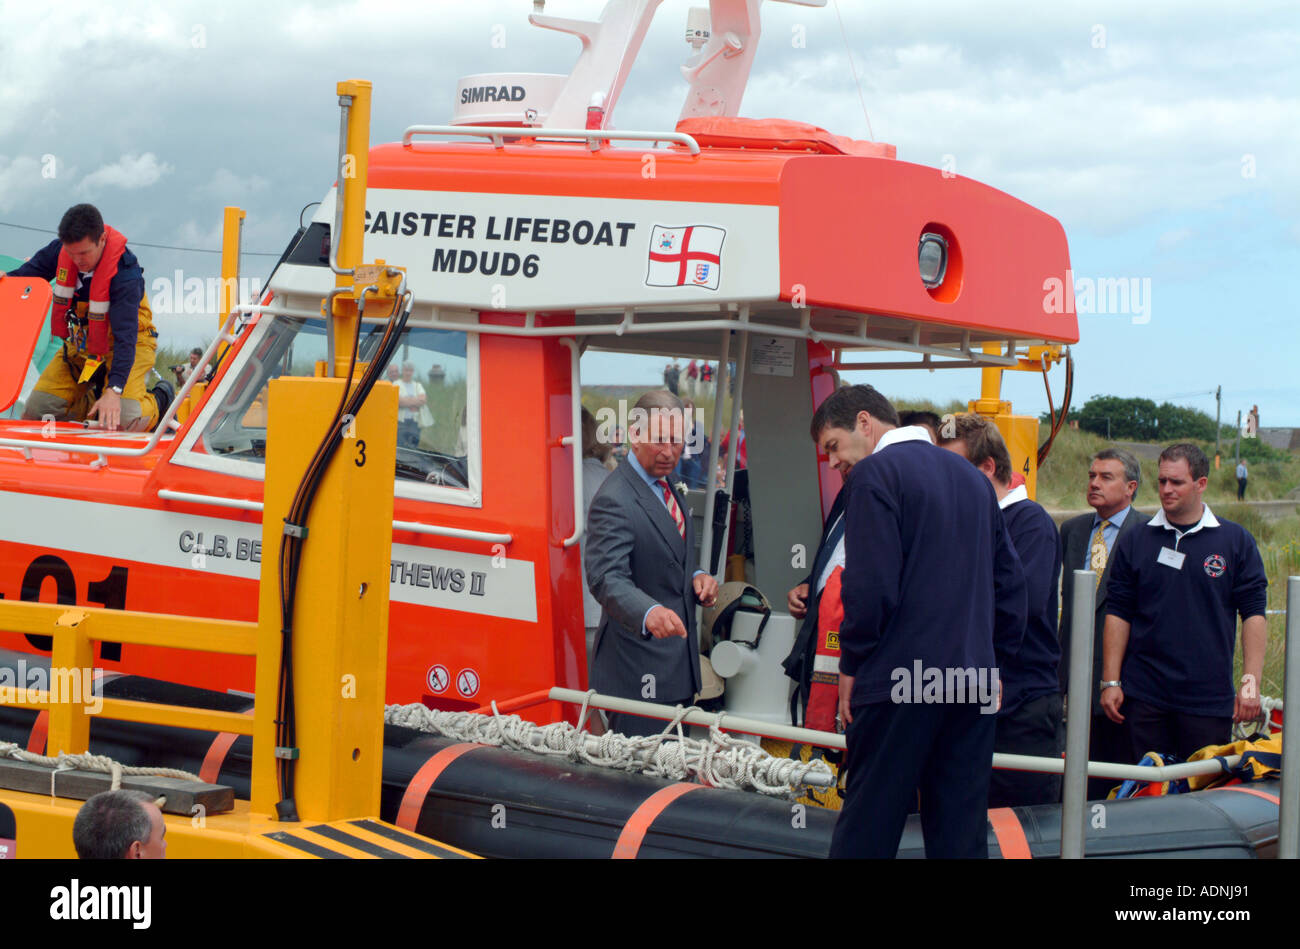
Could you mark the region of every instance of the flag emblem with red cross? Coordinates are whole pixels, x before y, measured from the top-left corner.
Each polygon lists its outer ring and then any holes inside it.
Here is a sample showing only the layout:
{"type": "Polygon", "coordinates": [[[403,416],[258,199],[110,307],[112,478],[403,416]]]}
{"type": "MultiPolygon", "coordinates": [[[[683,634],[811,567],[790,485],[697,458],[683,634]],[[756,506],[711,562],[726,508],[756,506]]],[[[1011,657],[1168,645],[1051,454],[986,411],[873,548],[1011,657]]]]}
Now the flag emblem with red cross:
{"type": "Polygon", "coordinates": [[[696,225],[675,228],[655,225],[651,233],[646,286],[690,286],[718,290],[720,277],[721,252],[726,230],[719,227],[696,225]]]}

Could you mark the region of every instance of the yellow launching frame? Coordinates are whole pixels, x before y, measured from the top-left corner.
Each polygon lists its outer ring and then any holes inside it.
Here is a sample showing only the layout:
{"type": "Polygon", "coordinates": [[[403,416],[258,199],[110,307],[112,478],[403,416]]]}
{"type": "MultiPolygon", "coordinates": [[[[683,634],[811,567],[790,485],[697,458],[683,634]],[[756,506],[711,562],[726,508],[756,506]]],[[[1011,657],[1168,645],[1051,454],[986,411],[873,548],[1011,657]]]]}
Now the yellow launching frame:
{"type": "MultiPolygon", "coordinates": [[[[252,797],[227,813],[166,816],[169,855],[182,857],[463,856],[467,854],[379,821],[396,429],[397,389],[378,385],[368,396],[327,468],[308,516],[294,615],[293,676],[296,701],[296,822],[277,821],[276,723],[282,647],[280,550],[290,506],[312,456],[329,432],[346,383],[342,378],[280,378],[270,382],[268,446],[258,621],[254,623],[0,600],[0,629],[54,637],[51,670],[92,670],[95,641],[255,656],[257,698],[253,716],[116,699],[102,699],[102,716],[119,720],[253,736],[252,797]]],[[[361,293],[397,306],[388,268],[360,268],[365,188],[364,156],[357,181],[345,181],[342,257],[357,274],[341,279],[334,298],[338,338],[348,343],[334,354],[346,374],[355,325],[361,293]]],[[[81,801],[0,789],[0,801],[16,814],[18,856],[73,857],[72,824],[81,801]]],[[[48,754],[88,752],[92,702],[20,690],[8,703],[49,711],[48,754]]],[[[347,149],[363,157],[368,151],[369,82],[340,83],[352,98],[347,149]]],[[[223,277],[231,272],[242,211],[227,208],[223,277]]],[[[223,296],[224,315],[233,301],[223,296]]]]}

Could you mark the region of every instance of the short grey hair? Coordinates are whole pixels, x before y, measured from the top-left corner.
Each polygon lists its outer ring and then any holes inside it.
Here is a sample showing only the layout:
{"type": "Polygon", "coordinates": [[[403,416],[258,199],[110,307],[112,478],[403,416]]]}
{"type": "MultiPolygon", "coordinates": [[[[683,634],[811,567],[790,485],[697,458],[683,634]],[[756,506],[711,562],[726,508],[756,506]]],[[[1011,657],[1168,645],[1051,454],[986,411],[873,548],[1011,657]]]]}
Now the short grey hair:
{"type": "Polygon", "coordinates": [[[643,394],[634,405],[634,409],[641,409],[649,413],[652,409],[667,410],[676,410],[679,414],[685,410],[680,398],[666,389],[654,389],[643,394]]]}
{"type": "Polygon", "coordinates": [[[1092,461],[1111,460],[1116,460],[1122,463],[1126,482],[1135,482],[1138,486],[1133,493],[1134,498],[1140,485],[1140,464],[1133,454],[1123,449],[1113,448],[1106,448],[1092,456],[1092,461]]]}
{"type": "Polygon", "coordinates": [[[102,792],[89,798],[77,813],[73,827],[74,846],[80,859],[123,859],[133,842],[148,842],[153,830],[150,815],[142,805],[155,802],[154,796],[143,791],[118,789],[102,792]]]}

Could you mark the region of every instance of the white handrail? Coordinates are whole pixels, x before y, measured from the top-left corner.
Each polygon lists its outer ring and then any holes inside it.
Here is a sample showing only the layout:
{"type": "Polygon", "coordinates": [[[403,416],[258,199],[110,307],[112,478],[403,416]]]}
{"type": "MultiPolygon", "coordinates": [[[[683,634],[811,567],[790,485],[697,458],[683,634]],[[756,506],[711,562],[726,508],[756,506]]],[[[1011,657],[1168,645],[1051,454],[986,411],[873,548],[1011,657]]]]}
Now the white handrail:
{"type": "Polygon", "coordinates": [[[133,449],[62,442],[50,439],[35,440],[0,438],[0,447],[15,447],[27,450],[32,449],[56,450],[78,453],[99,455],[102,463],[106,462],[106,456],[125,457],[141,457],[152,451],[164,434],[170,434],[169,427],[179,408],[193,387],[202,377],[217,347],[222,343],[233,343],[237,338],[229,332],[240,308],[233,308],[221,330],[209,345],[200,360],[143,446],[133,449]]]}
{"type": "Polygon", "coordinates": [[[556,129],[537,127],[422,125],[407,127],[403,134],[402,143],[404,147],[411,147],[413,137],[417,135],[439,135],[478,136],[491,138],[494,148],[502,148],[506,137],[515,138],[585,140],[593,150],[598,149],[600,140],[670,142],[686,146],[691,155],[698,155],[701,150],[695,138],[685,133],[658,131],[616,131],[600,129],[556,129]]]}
{"type": "Polygon", "coordinates": [[[574,513],[574,529],[572,534],[563,541],[563,547],[567,548],[579,543],[585,532],[585,504],[583,480],[583,451],[581,429],[581,420],[580,355],[578,343],[572,339],[561,339],[560,343],[570,349],[571,357],[571,409],[572,435],[561,438],[561,443],[569,445],[572,450],[574,513]]]}
{"type": "MultiPolygon", "coordinates": [[[[841,750],[846,748],[845,735],[741,717],[727,713],[717,714],[696,710],[688,713],[682,718],[683,723],[705,726],[717,725],[727,730],[841,750]]],[[[1088,761],[1087,771],[1090,776],[1147,782],[1176,780],[1193,776],[1223,773],[1239,764],[1241,755],[1232,755],[1224,758],[1154,767],[1088,761]]],[[[621,712],[670,721],[676,717],[677,707],[557,687],[548,690],[552,700],[621,712]]],[[[1062,758],[994,753],[991,761],[994,768],[1062,774],[1066,763],[1062,758]]]]}
{"type": "MultiPolygon", "coordinates": [[[[750,322],[744,320],[720,319],[650,323],[635,323],[626,317],[618,323],[529,327],[444,321],[437,314],[439,308],[435,305],[433,319],[419,323],[422,328],[441,329],[496,335],[527,337],[555,337],[568,336],[646,334],[686,331],[734,330],[751,332],[760,336],[773,336],[829,342],[852,346],[866,346],[907,352],[924,353],[950,358],[955,354],[954,350],[935,346],[842,333],[806,331],[801,328],[750,322]]],[[[981,353],[981,363],[990,366],[1013,367],[1019,365],[1019,359],[981,353]]]]}
{"type": "MultiPolygon", "coordinates": [[[[392,520],[392,529],[421,534],[492,543],[512,544],[513,534],[489,532],[427,524],[420,522],[392,520]]],[[[159,499],[230,508],[260,513],[264,510],[263,502],[163,489],[157,492],[159,499]]]]}

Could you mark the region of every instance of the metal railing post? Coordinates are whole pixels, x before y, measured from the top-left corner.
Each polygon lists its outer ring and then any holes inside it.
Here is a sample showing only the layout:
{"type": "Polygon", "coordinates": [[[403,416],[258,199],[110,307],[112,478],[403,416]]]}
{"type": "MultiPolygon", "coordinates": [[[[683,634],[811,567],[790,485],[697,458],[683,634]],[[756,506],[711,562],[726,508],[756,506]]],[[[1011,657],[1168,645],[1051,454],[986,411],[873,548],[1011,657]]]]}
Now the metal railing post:
{"type": "MultiPolygon", "coordinates": [[[[1300,742],[1287,742],[1284,738],[1282,754],[1282,779],[1280,799],[1278,857],[1286,859],[1297,859],[1300,855],[1300,742]]],[[[1284,681],[1283,702],[1290,705],[1293,716],[1299,714],[1300,704],[1300,576],[1288,577],[1287,593],[1285,673],[1284,681]]]]}
{"type": "Polygon", "coordinates": [[[1091,716],[1092,684],[1096,577],[1092,570],[1075,570],[1072,609],[1072,636],[1068,687],[1065,767],[1063,785],[1061,840],[1061,859],[1078,859],[1084,857],[1085,808],[1087,796],[1087,771],[1091,716]]]}

